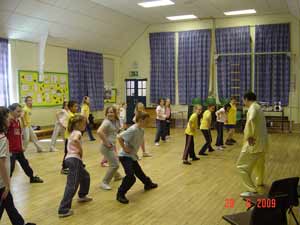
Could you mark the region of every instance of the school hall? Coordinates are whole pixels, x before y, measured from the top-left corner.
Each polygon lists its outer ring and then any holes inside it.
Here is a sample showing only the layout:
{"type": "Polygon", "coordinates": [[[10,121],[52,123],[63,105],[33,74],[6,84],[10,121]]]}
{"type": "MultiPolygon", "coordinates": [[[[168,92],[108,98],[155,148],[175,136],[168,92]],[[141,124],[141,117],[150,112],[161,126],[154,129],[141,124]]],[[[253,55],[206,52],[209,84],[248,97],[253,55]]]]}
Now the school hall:
{"type": "Polygon", "coordinates": [[[0,0],[0,224],[7,225],[108,225],[296,225],[300,223],[300,164],[300,56],[300,2],[296,0],[240,0],[234,1],[196,0],[0,0]]]}

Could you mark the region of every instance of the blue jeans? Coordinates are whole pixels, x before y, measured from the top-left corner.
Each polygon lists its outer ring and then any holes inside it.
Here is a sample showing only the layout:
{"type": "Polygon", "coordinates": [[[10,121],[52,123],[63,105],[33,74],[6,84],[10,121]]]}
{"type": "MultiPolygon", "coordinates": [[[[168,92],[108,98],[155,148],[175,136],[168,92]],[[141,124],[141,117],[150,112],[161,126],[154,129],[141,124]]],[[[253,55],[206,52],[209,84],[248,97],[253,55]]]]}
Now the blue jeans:
{"type": "Polygon", "coordinates": [[[159,142],[160,141],[160,137],[163,141],[165,140],[166,132],[166,121],[164,120],[160,120],[156,119],[156,124],[157,130],[155,138],[155,142],[159,142]]]}
{"type": "Polygon", "coordinates": [[[220,122],[218,122],[216,123],[217,133],[216,146],[222,146],[224,145],[223,140],[223,129],[224,123],[220,122]]]}

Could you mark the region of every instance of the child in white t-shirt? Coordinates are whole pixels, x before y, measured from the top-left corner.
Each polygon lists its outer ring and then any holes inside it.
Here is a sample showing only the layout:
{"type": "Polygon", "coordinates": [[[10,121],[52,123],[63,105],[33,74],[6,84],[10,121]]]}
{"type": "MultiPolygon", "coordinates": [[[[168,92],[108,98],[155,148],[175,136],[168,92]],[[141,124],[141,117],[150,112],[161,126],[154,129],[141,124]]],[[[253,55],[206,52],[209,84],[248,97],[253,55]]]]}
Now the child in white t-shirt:
{"type": "Polygon", "coordinates": [[[217,137],[216,142],[217,150],[223,150],[225,148],[223,140],[223,131],[224,123],[227,122],[227,115],[230,108],[231,107],[230,104],[227,104],[223,106],[225,107],[220,108],[217,112],[216,110],[217,123],[216,124],[217,133],[217,137]]]}

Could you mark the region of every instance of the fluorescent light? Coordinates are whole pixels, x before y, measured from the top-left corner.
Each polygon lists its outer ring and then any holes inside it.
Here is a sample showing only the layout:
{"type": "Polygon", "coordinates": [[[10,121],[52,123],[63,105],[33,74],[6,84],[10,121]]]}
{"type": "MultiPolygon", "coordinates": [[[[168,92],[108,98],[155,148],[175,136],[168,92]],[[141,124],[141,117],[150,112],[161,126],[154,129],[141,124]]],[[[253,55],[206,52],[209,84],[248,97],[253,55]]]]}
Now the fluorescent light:
{"type": "Polygon", "coordinates": [[[166,17],[168,20],[173,20],[171,21],[178,20],[183,20],[190,19],[194,19],[198,18],[194,15],[182,15],[178,16],[174,16],[166,17]]]}
{"type": "Polygon", "coordinates": [[[174,5],[175,3],[170,0],[157,0],[155,1],[150,1],[138,3],[138,5],[144,7],[144,8],[157,7],[161,6],[174,5]]]}
{"type": "Polygon", "coordinates": [[[248,9],[246,10],[242,10],[232,11],[224,12],[224,15],[228,16],[231,15],[236,15],[251,14],[255,14],[256,12],[256,10],[254,9],[248,9]]]}

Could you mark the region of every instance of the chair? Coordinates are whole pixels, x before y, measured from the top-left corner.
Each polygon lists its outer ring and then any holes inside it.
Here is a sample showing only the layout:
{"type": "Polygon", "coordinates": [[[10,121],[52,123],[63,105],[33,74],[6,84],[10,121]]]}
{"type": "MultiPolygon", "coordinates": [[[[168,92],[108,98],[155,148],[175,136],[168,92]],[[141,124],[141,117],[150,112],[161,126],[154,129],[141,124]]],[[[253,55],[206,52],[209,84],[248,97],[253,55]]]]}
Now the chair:
{"type": "Polygon", "coordinates": [[[253,204],[251,205],[256,205],[257,203],[257,199],[267,198],[266,197],[271,199],[277,196],[288,196],[285,198],[280,198],[276,203],[276,205],[280,206],[282,210],[287,209],[289,213],[291,213],[297,225],[299,225],[299,223],[296,218],[292,208],[299,205],[299,200],[298,198],[299,194],[298,189],[299,177],[294,177],[290,178],[284,178],[286,179],[277,180],[273,182],[271,187],[267,196],[259,196],[261,195],[253,196],[248,198],[244,198],[244,200],[248,200],[253,204]]]}
{"type": "MultiPolygon", "coordinates": [[[[248,211],[230,215],[224,215],[222,218],[229,223],[233,225],[287,225],[286,213],[287,209],[283,212],[282,208],[276,206],[275,208],[261,208],[256,205],[248,211]]],[[[286,198],[286,196],[281,196],[277,198],[274,199],[278,200],[281,198],[286,198]]]]}

